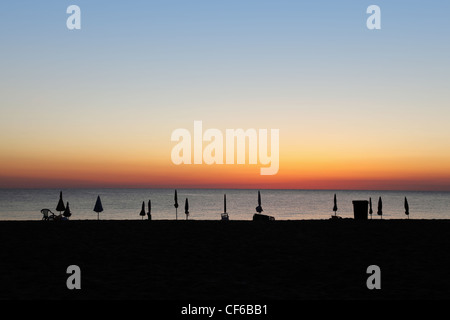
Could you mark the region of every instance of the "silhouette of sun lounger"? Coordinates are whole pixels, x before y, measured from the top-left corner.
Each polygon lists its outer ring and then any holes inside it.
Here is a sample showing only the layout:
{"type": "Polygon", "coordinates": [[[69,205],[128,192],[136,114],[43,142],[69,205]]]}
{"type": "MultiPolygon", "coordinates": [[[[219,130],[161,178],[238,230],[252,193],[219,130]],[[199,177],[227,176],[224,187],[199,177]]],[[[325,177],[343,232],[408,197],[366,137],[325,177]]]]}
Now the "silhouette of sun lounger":
{"type": "Polygon", "coordinates": [[[267,215],[258,213],[257,213],[253,215],[253,221],[275,221],[275,218],[272,216],[267,215]]]}
{"type": "Polygon", "coordinates": [[[49,209],[42,209],[41,212],[43,215],[43,216],[42,220],[46,220],[47,221],[51,220],[55,220],[55,216],[56,217],[54,213],[49,209]]]}

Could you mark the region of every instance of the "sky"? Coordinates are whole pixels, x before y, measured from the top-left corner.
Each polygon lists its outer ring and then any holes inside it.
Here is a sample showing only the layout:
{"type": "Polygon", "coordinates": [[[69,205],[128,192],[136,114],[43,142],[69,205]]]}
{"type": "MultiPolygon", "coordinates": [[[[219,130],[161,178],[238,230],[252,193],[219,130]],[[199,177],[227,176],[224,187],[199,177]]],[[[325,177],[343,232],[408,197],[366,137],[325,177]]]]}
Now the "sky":
{"type": "Polygon", "coordinates": [[[377,1],[222,0],[98,1],[29,1],[17,0],[0,3],[0,188],[137,187],[260,188],[405,190],[450,190],[450,78],[449,3],[442,1],[377,1]],[[204,129],[280,129],[279,171],[276,175],[260,176],[261,165],[174,165],[171,159],[171,133],[180,127],[192,131],[195,120],[202,120],[204,129]],[[68,30],[66,8],[73,3],[81,8],[81,30],[68,30]],[[373,4],[381,7],[381,30],[368,30],[366,8],[373,4]]]}

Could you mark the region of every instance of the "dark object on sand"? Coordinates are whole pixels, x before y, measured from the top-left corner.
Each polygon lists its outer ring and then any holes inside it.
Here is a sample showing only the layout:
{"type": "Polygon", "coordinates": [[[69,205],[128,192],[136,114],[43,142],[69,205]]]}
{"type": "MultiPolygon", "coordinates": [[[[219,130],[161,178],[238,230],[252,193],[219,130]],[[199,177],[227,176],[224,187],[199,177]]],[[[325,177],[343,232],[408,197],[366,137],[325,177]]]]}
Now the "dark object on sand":
{"type": "Polygon", "coordinates": [[[177,219],[177,209],[179,205],[178,206],[177,195],[177,190],[175,190],[174,200],[175,204],[174,202],[174,206],[176,209],[176,221],[177,219]]]}
{"type": "Polygon", "coordinates": [[[226,194],[224,194],[224,213],[226,213],[226,194]]]}
{"type": "Polygon", "coordinates": [[[67,218],[67,219],[72,215],[69,207],[69,202],[67,202],[66,208],[63,214],[63,216],[67,218]]]}
{"type": "Polygon", "coordinates": [[[332,221],[333,220],[337,220],[341,219],[341,217],[336,215],[338,209],[337,205],[337,201],[336,194],[334,194],[334,207],[333,205],[334,216],[331,216],[332,221]]]}
{"type": "Polygon", "coordinates": [[[258,191],[258,206],[256,207],[256,211],[257,213],[261,213],[263,210],[261,204],[261,198],[260,191],[258,191]]]}
{"type": "Polygon", "coordinates": [[[372,220],[373,209],[372,211],[372,201],[370,197],[369,200],[369,213],[371,217],[372,220]]]}
{"type": "Polygon", "coordinates": [[[253,215],[253,221],[274,221],[275,219],[274,217],[262,214],[261,213],[263,210],[261,204],[261,195],[259,190],[258,192],[258,206],[256,207],[256,211],[257,213],[253,215]]]}
{"type": "Polygon", "coordinates": [[[60,196],[59,201],[56,208],[56,212],[57,210],[60,214],[61,216],[61,212],[65,211],[65,207],[64,203],[62,199],[62,191],[60,191],[60,196]]]}
{"type": "Polygon", "coordinates": [[[253,221],[274,221],[275,219],[274,217],[263,214],[257,213],[256,212],[253,216],[253,221]]]}
{"type": "Polygon", "coordinates": [[[338,209],[337,204],[336,194],[334,194],[334,203],[333,210],[335,214],[336,217],[336,213],[338,209]]]}
{"type": "Polygon", "coordinates": [[[43,216],[42,220],[49,221],[54,220],[55,218],[55,214],[49,209],[42,209],[41,212],[43,215],[43,216]]]}
{"type": "Polygon", "coordinates": [[[230,220],[229,219],[228,213],[226,211],[226,194],[224,194],[224,211],[221,215],[221,220],[226,221],[230,220]]]}
{"type": "Polygon", "coordinates": [[[140,213],[141,218],[142,216],[142,221],[145,215],[146,215],[145,208],[145,203],[143,200],[142,207],[140,213]]]}
{"type": "Polygon", "coordinates": [[[378,209],[377,214],[380,215],[381,220],[382,218],[382,200],[380,195],[378,203],[378,209]]]}
{"type": "Polygon", "coordinates": [[[357,220],[367,220],[368,218],[368,206],[369,202],[366,200],[354,200],[353,202],[352,200],[354,211],[354,219],[357,220]]]}
{"type": "Polygon", "coordinates": [[[408,217],[409,220],[409,205],[406,197],[405,196],[404,205],[405,209],[405,213],[408,217]]]}
{"type": "Polygon", "coordinates": [[[98,216],[98,221],[99,219],[99,213],[104,211],[103,210],[102,203],[101,204],[100,196],[98,196],[94,207],[93,211],[97,212],[98,216]]]}
{"type": "Polygon", "coordinates": [[[148,210],[147,217],[148,215],[148,220],[151,220],[152,219],[151,214],[151,200],[149,200],[148,203],[148,210]]]}
{"type": "Polygon", "coordinates": [[[185,208],[186,220],[188,220],[189,212],[189,207],[188,198],[186,198],[185,204],[185,208]]]}

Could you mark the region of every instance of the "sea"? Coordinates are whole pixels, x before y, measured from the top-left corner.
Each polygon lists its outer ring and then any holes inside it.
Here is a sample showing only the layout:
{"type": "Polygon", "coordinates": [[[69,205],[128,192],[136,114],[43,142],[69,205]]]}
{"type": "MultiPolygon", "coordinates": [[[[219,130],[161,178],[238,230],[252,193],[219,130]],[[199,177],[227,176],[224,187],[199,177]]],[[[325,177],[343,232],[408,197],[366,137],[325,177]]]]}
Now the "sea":
{"type": "MultiPolygon", "coordinates": [[[[0,220],[42,220],[41,209],[48,209],[57,214],[56,208],[61,190],[64,203],[68,202],[72,215],[69,220],[97,220],[98,216],[93,210],[97,197],[100,196],[104,211],[99,214],[100,220],[142,220],[140,214],[143,201],[145,204],[145,211],[148,212],[148,201],[151,200],[151,210],[152,220],[220,220],[224,209],[224,193],[227,199],[227,211],[230,220],[251,220],[258,204],[258,190],[242,189],[177,189],[178,202],[179,206],[177,211],[174,206],[174,189],[13,189],[0,189],[0,220]],[[185,202],[187,198],[189,205],[189,215],[185,215],[185,202]]],[[[405,196],[409,202],[409,219],[450,219],[450,192],[377,191],[321,190],[275,190],[260,190],[263,213],[272,216],[277,220],[329,219],[333,215],[334,195],[336,195],[338,209],[336,214],[343,218],[354,218],[352,200],[372,200],[373,213],[368,219],[406,219],[404,204],[405,196]],[[379,196],[382,200],[382,216],[377,214],[379,196]]]]}

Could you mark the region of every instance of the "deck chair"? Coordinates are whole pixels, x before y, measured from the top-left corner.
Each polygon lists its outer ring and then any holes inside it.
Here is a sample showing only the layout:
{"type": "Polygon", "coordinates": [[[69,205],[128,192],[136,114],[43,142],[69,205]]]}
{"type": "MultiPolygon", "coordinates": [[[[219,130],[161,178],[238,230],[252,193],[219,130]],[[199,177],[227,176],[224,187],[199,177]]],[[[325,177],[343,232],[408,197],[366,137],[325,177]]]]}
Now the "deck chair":
{"type": "Polygon", "coordinates": [[[41,212],[43,215],[43,216],[42,220],[46,220],[47,221],[56,219],[55,218],[55,214],[49,209],[42,209],[41,212]]]}

